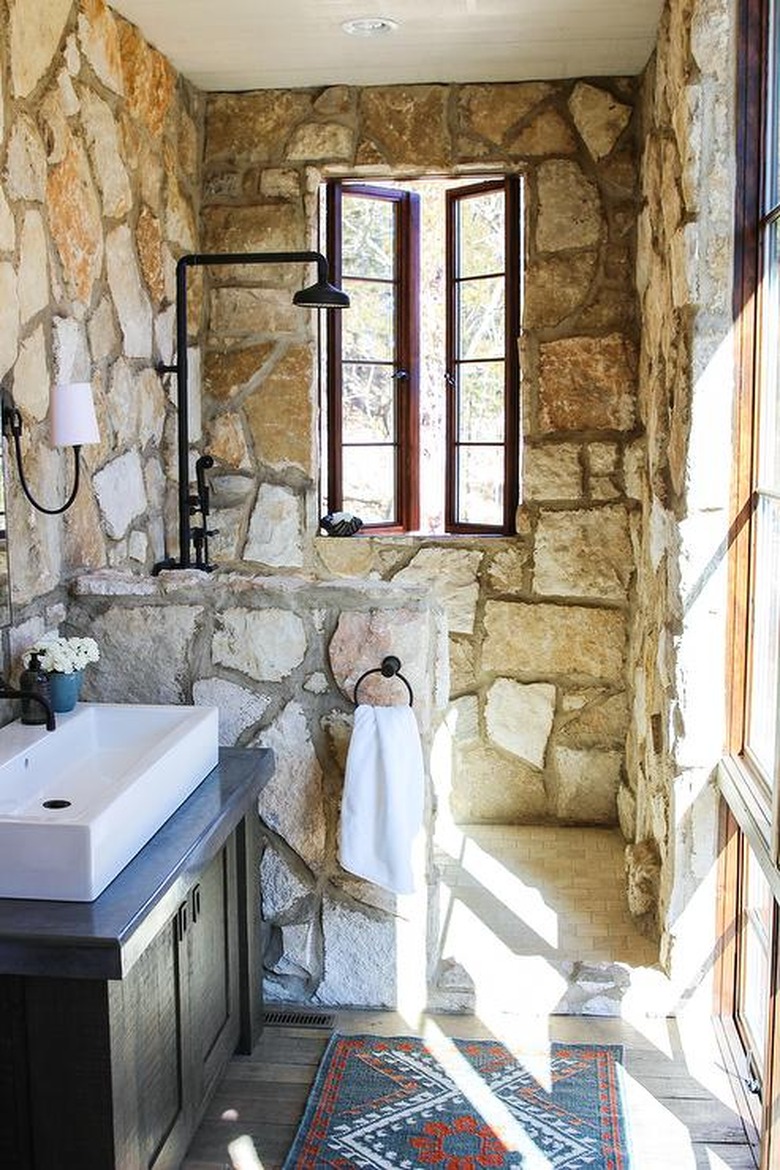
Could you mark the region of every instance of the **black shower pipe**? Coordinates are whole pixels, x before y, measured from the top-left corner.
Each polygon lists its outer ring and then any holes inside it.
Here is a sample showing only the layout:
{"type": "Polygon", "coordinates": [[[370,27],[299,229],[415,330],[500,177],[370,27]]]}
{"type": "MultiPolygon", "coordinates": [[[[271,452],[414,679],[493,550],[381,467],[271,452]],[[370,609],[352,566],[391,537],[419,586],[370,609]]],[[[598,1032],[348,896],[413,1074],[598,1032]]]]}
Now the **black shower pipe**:
{"type": "Polygon", "coordinates": [[[328,286],[328,263],[324,255],[315,251],[284,252],[185,254],[176,263],[176,362],[169,364],[160,363],[157,367],[158,374],[174,373],[177,377],[177,407],[179,548],[178,559],[170,557],[155,566],[155,571],[162,569],[185,569],[191,566],[191,540],[189,474],[188,340],[187,313],[187,270],[194,267],[258,264],[291,263],[317,263],[317,285],[328,286]]]}

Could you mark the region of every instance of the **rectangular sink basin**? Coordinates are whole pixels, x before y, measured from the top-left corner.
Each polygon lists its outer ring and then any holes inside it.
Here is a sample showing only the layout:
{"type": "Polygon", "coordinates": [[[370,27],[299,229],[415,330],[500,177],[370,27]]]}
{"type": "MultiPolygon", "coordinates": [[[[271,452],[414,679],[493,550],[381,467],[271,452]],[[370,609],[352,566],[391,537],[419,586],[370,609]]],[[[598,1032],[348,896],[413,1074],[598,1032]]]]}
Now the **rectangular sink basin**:
{"type": "Polygon", "coordinates": [[[70,713],[57,715],[57,729],[53,732],[15,722],[0,728],[0,897],[89,902],[96,898],[215,767],[218,759],[218,709],[211,707],[81,703],[70,713]]]}

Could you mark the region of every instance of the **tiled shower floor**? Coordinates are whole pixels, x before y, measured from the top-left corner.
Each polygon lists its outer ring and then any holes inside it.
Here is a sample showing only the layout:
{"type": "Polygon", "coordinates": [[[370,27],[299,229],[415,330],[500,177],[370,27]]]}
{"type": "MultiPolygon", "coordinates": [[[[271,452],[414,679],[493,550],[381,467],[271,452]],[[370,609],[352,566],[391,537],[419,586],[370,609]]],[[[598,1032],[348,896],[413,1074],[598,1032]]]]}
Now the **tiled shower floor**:
{"type": "Polygon", "coordinates": [[[625,904],[624,840],[617,829],[504,826],[454,826],[442,833],[437,851],[441,882],[442,958],[456,960],[473,980],[476,1000],[502,1010],[547,1013],[610,1015],[625,1014],[628,1007],[659,1015],[670,1011],[670,989],[657,967],[658,944],[640,933],[625,904]]]}

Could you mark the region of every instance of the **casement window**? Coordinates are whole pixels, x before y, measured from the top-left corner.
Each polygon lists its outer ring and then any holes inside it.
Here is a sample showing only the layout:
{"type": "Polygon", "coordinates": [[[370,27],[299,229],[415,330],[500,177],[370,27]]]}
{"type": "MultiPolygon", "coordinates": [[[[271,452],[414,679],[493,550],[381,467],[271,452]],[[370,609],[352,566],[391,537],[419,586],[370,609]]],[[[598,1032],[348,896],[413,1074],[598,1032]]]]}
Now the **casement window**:
{"type": "Polygon", "coordinates": [[[327,248],[334,277],[352,298],[349,313],[329,315],[327,347],[327,475],[323,490],[328,511],[345,510],[360,516],[366,531],[388,532],[513,533],[519,481],[519,371],[517,350],[520,316],[522,225],[520,179],[514,176],[473,183],[437,181],[375,185],[335,181],[328,184],[326,198],[327,248]]]}
{"type": "Polygon", "coordinates": [[[761,1131],[761,1169],[780,1164],[780,976],[778,832],[780,821],[780,18],[780,0],[741,0],[738,93],[735,325],[739,359],[739,387],[734,499],[736,504],[730,546],[730,583],[731,595],[729,752],[721,767],[722,786],[729,807],[721,858],[722,954],[720,964],[721,1013],[743,1056],[748,1099],[761,1131]]]}

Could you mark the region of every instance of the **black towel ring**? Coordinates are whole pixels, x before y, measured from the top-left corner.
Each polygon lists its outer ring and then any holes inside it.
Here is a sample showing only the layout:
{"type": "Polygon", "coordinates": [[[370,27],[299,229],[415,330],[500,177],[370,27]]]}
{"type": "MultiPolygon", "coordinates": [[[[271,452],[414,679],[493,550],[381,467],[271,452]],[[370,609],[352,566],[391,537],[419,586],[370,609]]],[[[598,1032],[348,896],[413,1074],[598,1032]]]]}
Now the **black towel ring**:
{"type": "Polygon", "coordinates": [[[366,671],[357,679],[353,693],[353,697],[355,705],[359,704],[358,691],[361,684],[369,675],[380,673],[386,678],[396,677],[405,684],[409,697],[409,706],[413,706],[413,692],[410,683],[400,672],[401,663],[399,658],[394,655],[389,655],[383,658],[380,667],[370,669],[366,671]]]}

